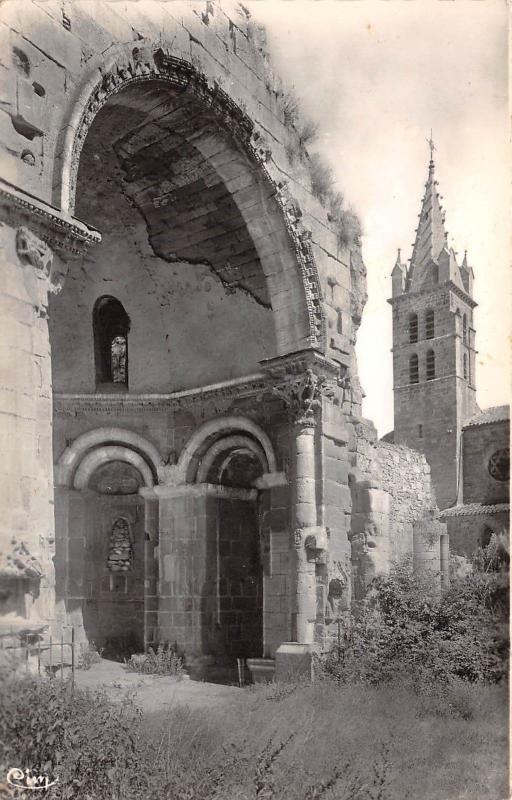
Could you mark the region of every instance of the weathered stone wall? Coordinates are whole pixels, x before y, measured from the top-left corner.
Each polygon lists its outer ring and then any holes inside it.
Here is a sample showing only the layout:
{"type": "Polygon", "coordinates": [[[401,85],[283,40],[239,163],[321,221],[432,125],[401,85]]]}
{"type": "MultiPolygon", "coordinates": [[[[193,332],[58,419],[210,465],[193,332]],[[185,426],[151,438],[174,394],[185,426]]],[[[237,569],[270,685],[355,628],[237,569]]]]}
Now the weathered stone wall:
{"type": "Polygon", "coordinates": [[[509,447],[510,426],[508,422],[496,422],[496,423],[467,427],[463,433],[463,486],[462,491],[464,503],[481,503],[488,504],[509,502],[509,484],[507,480],[501,481],[494,479],[489,472],[489,460],[496,451],[509,447]]]}
{"type": "Polygon", "coordinates": [[[113,295],[121,302],[130,319],[128,339],[128,386],[132,392],[168,392],[207,384],[256,372],[262,359],[270,357],[276,352],[271,309],[244,291],[226,291],[220,279],[206,263],[200,265],[180,262],[169,263],[157,256],[149,244],[145,221],[113,178],[115,174],[115,155],[105,147],[100,150],[101,158],[79,184],[80,192],[77,213],[102,231],[102,242],[86,258],[71,265],[63,292],[52,299],[50,306],[50,329],[52,352],[54,391],[77,392],[92,392],[96,391],[93,328],[93,308],[97,299],[105,295],[113,295]]]}
{"type": "Polygon", "coordinates": [[[412,552],[413,536],[413,523],[419,520],[431,509],[435,508],[435,500],[432,489],[430,477],[431,471],[424,455],[408,448],[380,441],[376,443],[373,464],[373,470],[380,487],[390,495],[390,560],[397,562],[412,552]]]}
{"type": "Polygon", "coordinates": [[[439,538],[446,528],[436,520],[437,507],[430,479],[430,468],[424,455],[412,449],[378,440],[374,426],[367,420],[353,420],[353,431],[349,443],[351,468],[349,478],[351,496],[350,533],[353,580],[353,597],[361,599],[373,577],[388,573],[391,565],[409,559],[411,566],[439,571],[439,538]]]}

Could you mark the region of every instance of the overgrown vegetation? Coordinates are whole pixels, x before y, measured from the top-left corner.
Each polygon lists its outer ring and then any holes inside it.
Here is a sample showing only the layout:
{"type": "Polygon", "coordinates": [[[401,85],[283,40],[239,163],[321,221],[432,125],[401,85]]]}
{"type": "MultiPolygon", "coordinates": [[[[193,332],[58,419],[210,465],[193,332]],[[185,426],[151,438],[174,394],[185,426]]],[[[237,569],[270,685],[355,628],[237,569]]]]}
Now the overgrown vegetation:
{"type": "Polygon", "coordinates": [[[334,224],[339,246],[352,248],[361,246],[362,227],[359,218],[352,208],[345,206],[344,196],[335,187],[336,182],[333,171],[318,152],[310,153],[308,149],[317,140],[319,127],[317,123],[301,115],[299,101],[293,89],[276,93],[280,96],[285,126],[293,129],[286,150],[289,161],[293,164],[299,162],[306,168],[309,177],[312,194],[327,208],[329,221],[334,224]]]}
{"type": "Polygon", "coordinates": [[[77,669],[88,670],[95,664],[101,662],[102,658],[102,651],[98,651],[94,644],[90,643],[81,643],[79,648],[77,662],[77,669]]]}
{"type": "Polygon", "coordinates": [[[44,795],[51,800],[249,800],[409,800],[453,800],[462,796],[467,800],[493,800],[506,796],[507,696],[505,686],[464,683],[466,715],[454,714],[434,688],[428,699],[395,680],[381,686],[341,686],[332,680],[292,687],[288,693],[273,685],[234,691],[223,705],[203,709],[169,705],[159,713],[146,718],[138,713],[130,697],[113,704],[102,692],[84,692],[55,680],[28,678],[4,680],[0,688],[0,765],[4,780],[7,768],[18,765],[60,780],[44,795]]]}
{"type": "MultiPolygon", "coordinates": [[[[401,566],[388,577],[376,580],[368,601],[354,617],[346,638],[329,654],[315,683],[272,684],[236,690],[220,705],[199,710],[170,704],[161,712],[144,718],[129,696],[114,704],[104,692],[83,691],[54,679],[7,675],[0,684],[0,766],[4,774],[12,765],[60,779],[45,795],[50,800],[262,800],[404,800],[413,797],[423,800],[494,800],[507,794],[507,722],[508,696],[506,683],[508,590],[508,546],[505,537],[495,537],[474,560],[473,573],[459,579],[443,595],[401,566]]],[[[143,658],[134,671],[179,675],[181,664],[173,647],[163,647],[143,658]]],[[[166,683],[162,683],[162,702],[165,698],[166,683]]]]}
{"type": "Polygon", "coordinates": [[[126,663],[126,667],[127,671],[135,673],[173,676],[180,680],[184,674],[183,659],[177,654],[176,649],[168,645],[160,644],[155,651],[151,646],[146,654],[142,654],[132,655],[126,663]]]}
{"type": "Polygon", "coordinates": [[[503,539],[493,536],[488,546],[476,555],[472,573],[453,581],[448,591],[440,594],[434,581],[413,575],[407,564],[395,567],[390,576],[377,578],[368,597],[352,615],[343,638],[322,662],[322,669],[341,683],[367,683],[380,684],[400,677],[412,680],[420,690],[434,683],[446,686],[454,681],[479,682],[500,682],[508,673],[508,652],[509,646],[508,611],[509,577],[503,539]]]}

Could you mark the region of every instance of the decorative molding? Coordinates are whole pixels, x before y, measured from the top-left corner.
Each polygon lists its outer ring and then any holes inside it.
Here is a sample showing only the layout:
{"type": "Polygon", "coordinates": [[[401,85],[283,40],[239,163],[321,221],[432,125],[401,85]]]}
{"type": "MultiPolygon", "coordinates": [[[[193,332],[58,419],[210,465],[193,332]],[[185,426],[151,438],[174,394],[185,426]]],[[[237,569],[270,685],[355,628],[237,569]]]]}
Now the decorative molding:
{"type": "Polygon", "coordinates": [[[283,184],[276,184],[268,171],[268,150],[259,143],[259,133],[254,131],[254,122],[229,96],[215,81],[212,86],[203,74],[187,61],[176,57],[160,47],[155,51],[149,47],[139,47],[136,56],[120,53],[118,62],[113,63],[92,89],[78,122],[71,151],[69,171],[69,189],[70,209],[73,209],[80,155],[88,132],[97,114],[110,98],[128,86],[156,79],[170,84],[173,88],[196,97],[234,138],[243,145],[250,159],[257,165],[265,181],[270,185],[275,200],[282,213],[284,226],[301,272],[309,325],[308,342],[313,347],[326,348],[326,323],[322,300],[321,285],[310,241],[311,233],[304,228],[301,221],[302,214],[296,203],[285,193],[283,184]]]}
{"type": "Polygon", "coordinates": [[[67,257],[71,255],[77,256],[82,254],[92,245],[101,242],[101,234],[73,217],[69,217],[51,205],[25,192],[19,188],[0,178],[0,219],[13,227],[26,226],[54,251],[58,252],[67,257]]]}
{"type": "Polygon", "coordinates": [[[185,410],[204,403],[221,400],[228,400],[255,396],[260,397],[266,393],[270,393],[270,378],[261,372],[244,377],[188,390],[169,393],[148,394],[122,393],[117,394],[111,393],[54,393],[54,411],[58,414],[75,416],[77,409],[83,408],[85,414],[95,410],[106,414],[110,409],[115,416],[124,410],[130,414],[139,409],[145,413],[172,410],[185,410]]]}

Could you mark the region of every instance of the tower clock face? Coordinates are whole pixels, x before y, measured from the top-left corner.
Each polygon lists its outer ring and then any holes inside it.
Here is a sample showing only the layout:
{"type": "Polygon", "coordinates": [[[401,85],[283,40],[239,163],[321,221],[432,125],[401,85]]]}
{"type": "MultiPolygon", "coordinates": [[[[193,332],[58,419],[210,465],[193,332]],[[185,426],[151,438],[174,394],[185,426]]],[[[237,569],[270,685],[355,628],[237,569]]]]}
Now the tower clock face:
{"type": "Polygon", "coordinates": [[[488,470],[492,478],[498,481],[509,481],[510,465],[510,459],[509,448],[503,448],[494,452],[488,463],[488,470]]]}

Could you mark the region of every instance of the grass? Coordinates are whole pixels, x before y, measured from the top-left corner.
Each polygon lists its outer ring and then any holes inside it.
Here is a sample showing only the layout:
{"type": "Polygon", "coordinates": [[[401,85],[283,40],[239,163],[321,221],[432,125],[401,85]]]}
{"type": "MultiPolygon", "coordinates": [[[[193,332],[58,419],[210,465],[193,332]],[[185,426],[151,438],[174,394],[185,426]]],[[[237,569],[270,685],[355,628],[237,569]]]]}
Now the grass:
{"type": "Polygon", "coordinates": [[[40,767],[30,762],[39,758],[49,772],[60,774],[63,783],[44,794],[50,800],[245,800],[460,800],[500,800],[507,796],[507,686],[455,682],[448,691],[432,688],[419,691],[417,685],[403,681],[377,686],[339,686],[332,678],[313,684],[273,684],[232,691],[223,704],[200,709],[176,705],[154,714],[137,715],[129,698],[113,704],[104,694],[80,691],[53,680],[24,679],[0,686],[0,762],[5,770],[9,766],[40,767]],[[55,749],[61,753],[55,762],[55,749]]]}
{"type": "Polygon", "coordinates": [[[216,799],[266,797],[293,800],[321,797],[351,800],[459,800],[498,800],[507,796],[507,693],[504,686],[466,685],[455,690],[465,714],[457,713],[444,697],[418,695],[410,686],[340,687],[330,680],[314,686],[258,687],[240,692],[224,710],[210,709],[206,718],[203,712],[178,708],[145,719],[143,725],[159,756],[159,771],[177,792],[176,775],[181,787],[188,785],[193,797],[209,797],[209,784],[217,786],[216,799]]]}

